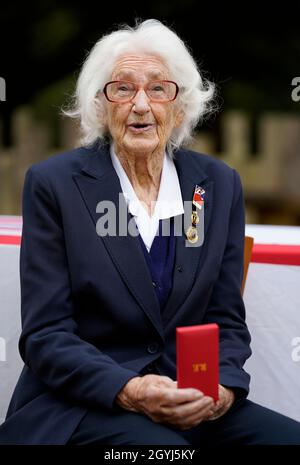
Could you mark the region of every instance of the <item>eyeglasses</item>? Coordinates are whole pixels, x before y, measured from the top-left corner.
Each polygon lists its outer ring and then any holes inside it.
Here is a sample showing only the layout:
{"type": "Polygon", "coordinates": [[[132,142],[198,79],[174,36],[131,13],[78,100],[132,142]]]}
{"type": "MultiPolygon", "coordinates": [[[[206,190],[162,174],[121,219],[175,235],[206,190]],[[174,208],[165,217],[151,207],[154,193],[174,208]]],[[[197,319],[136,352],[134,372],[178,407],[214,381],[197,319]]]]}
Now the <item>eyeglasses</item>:
{"type": "Polygon", "coordinates": [[[131,101],[137,94],[138,90],[143,89],[150,100],[154,102],[161,102],[159,103],[169,102],[175,100],[179,91],[179,87],[174,81],[162,80],[160,81],[150,81],[145,87],[137,85],[136,83],[128,81],[111,81],[106,84],[103,89],[103,92],[108,101],[119,103],[126,103],[131,101]]]}

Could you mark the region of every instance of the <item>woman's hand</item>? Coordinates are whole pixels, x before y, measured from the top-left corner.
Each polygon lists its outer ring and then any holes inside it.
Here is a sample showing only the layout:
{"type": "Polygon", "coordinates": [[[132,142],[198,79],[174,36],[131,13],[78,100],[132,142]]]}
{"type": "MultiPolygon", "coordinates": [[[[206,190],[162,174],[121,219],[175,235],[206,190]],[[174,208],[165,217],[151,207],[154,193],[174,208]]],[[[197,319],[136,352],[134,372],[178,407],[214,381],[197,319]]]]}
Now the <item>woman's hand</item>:
{"type": "Polygon", "coordinates": [[[205,420],[214,420],[219,418],[225,414],[229,409],[233,403],[235,398],[234,392],[232,390],[221,385],[219,385],[219,400],[215,403],[213,407],[210,411],[208,416],[205,420]]]}
{"type": "Polygon", "coordinates": [[[198,390],[191,388],[177,389],[177,383],[168,377],[164,376],[150,374],[145,376],[132,378],[123,388],[118,395],[116,399],[117,404],[125,409],[146,414],[155,422],[170,424],[182,430],[189,429],[196,426],[207,418],[214,405],[213,398],[206,396],[198,390]]]}

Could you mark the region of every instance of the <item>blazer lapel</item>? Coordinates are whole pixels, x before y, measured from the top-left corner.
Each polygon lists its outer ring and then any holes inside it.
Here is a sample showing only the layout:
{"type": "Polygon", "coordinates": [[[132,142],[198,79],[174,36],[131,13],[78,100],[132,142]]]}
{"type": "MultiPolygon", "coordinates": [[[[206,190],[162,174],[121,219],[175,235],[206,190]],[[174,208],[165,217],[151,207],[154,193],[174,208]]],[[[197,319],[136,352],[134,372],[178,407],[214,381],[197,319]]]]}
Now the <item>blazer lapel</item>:
{"type": "Polygon", "coordinates": [[[176,153],[174,161],[178,173],[184,207],[184,217],[179,218],[182,225],[181,234],[176,237],[176,252],[173,279],[173,287],[166,305],[162,313],[163,323],[166,324],[186,299],[191,290],[195,280],[197,271],[201,265],[201,261],[206,243],[206,238],[208,231],[211,216],[213,199],[213,184],[205,173],[201,169],[197,163],[193,163],[192,157],[187,157],[184,150],[181,150],[176,153]],[[191,215],[192,209],[191,204],[196,184],[205,189],[204,216],[204,226],[203,223],[202,212],[198,210],[201,219],[197,228],[199,231],[199,245],[191,246],[188,242],[185,233],[188,226],[191,226],[191,215]]]}
{"type": "Polygon", "coordinates": [[[123,195],[119,179],[112,165],[108,146],[102,148],[87,155],[87,161],[81,172],[73,175],[75,181],[96,227],[98,220],[102,218],[96,210],[97,205],[101,201],[111,201],[110,205],[115,207],[116,228],[117,234],[114,234],[113,228],[109,235],[99,237],[103,242],[113,262],[124,281],[163,339],[163,332],[159,304],[153,288],[151,276],[142,251],[138,237],[126,234],[129,222],[137,234],[137,229],[134,220],[128,212],[125,199],[123,195]],[[121,220],[125,235],[118,235],[120,225],[121,220]]]}

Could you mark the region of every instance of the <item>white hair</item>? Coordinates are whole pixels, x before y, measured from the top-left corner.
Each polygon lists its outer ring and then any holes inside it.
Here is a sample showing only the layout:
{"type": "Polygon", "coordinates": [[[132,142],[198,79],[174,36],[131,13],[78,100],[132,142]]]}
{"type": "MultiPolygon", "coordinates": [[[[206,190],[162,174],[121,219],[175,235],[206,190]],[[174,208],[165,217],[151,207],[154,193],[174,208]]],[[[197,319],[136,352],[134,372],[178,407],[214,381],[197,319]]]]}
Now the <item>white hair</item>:
{"type": "Polygon", "coordinates": [[[214,84],[205,79],[201,75],[196,63],[183,41],[170,29],[157,20],[152,19],[139,23],[133,28],[126,25],[115,31],[102,37],[94,46],[88,55],[81,69],[73,98],[74,103],[69,110],[62,110],[63,115],[79,119],[82,136],[80,142],[84,145],[93,144],[97,139],[104,140],[107,135],[107,130],[98,115],[105,112],[103,100],[96,99],[97,92],[104,87],[105,83],[110,80],[116,62],[119,57],[127,53],[144,53],[159,56],[169,70],[170,75],[169,79],[176,81],[180,89],[177,99],[177,103],[184,114],[183,120],[179,127],[173,129],[168,144],[168,153],[191,140],[193,130],[202,118],[214,110],[212,103],[215,89],[214,84]]]}

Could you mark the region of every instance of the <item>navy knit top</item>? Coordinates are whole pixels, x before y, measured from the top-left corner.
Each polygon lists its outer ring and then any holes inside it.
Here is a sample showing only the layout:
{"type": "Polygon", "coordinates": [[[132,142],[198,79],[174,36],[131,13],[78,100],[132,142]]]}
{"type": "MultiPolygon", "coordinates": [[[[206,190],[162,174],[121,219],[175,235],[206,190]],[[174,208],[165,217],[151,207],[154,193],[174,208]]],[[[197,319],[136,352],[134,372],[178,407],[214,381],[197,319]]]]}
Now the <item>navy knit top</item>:
{"type": "Polygon", "coordinates": [[[175,245],[174,228],[173,217],[170,222],[170,235],[167,236],[162,234],[163,230],[162,225],[162,220],[159,221],[159,228],[158,233],[155,237],[149,252],[148,251],[140,235],[138,236],[141,244],[144,255],[150,271],[155,292],[159,302],[161,311],[162,311],[168,299],[168,297],[172,288],[174,263],[175,259],[175,245]]]}

